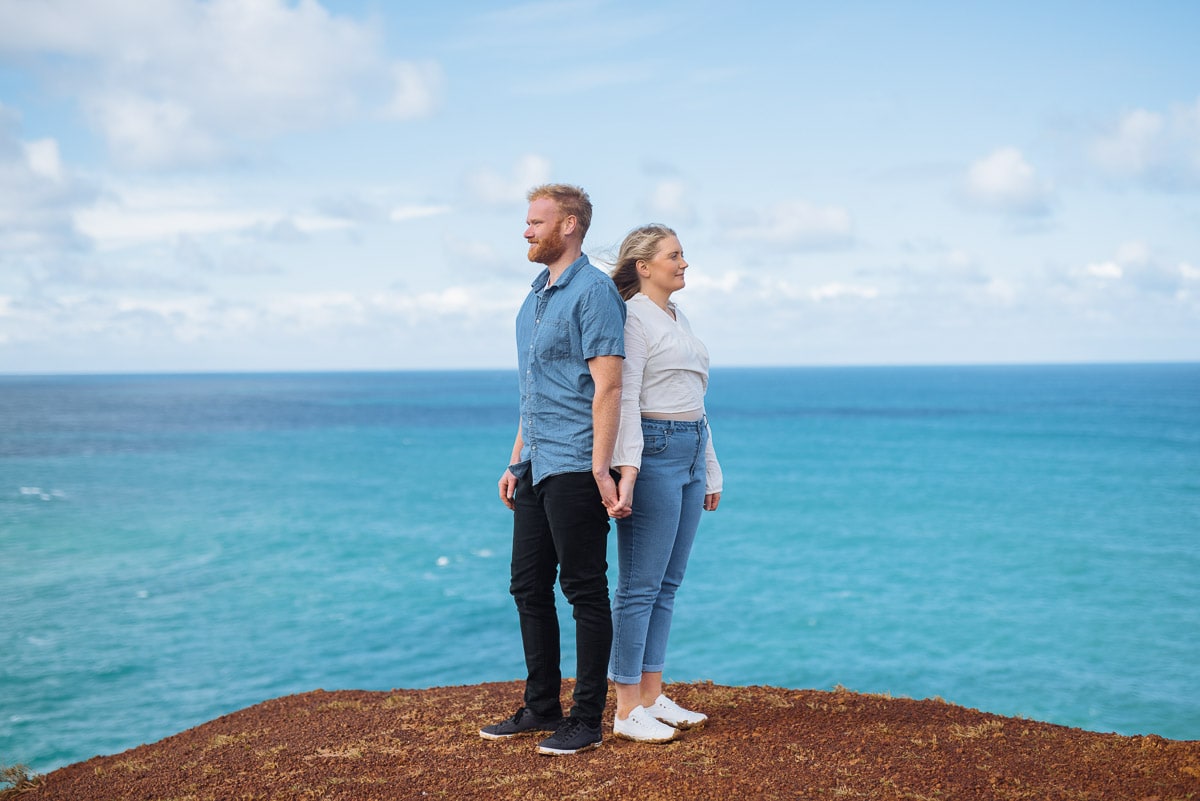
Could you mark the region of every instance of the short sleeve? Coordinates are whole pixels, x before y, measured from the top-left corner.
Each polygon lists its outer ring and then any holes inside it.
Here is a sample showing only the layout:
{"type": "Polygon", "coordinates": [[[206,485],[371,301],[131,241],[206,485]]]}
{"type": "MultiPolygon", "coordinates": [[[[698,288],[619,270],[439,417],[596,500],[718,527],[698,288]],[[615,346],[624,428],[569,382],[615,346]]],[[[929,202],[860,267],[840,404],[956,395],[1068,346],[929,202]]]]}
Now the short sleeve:
{"type": "Polygon", "coordinates": [[[600,356],[625,356],[624,330],[626,317],[625,304],[611,281],[605,276],[581,296],[579,314],[582,352],[585,360],[600,356]]]}

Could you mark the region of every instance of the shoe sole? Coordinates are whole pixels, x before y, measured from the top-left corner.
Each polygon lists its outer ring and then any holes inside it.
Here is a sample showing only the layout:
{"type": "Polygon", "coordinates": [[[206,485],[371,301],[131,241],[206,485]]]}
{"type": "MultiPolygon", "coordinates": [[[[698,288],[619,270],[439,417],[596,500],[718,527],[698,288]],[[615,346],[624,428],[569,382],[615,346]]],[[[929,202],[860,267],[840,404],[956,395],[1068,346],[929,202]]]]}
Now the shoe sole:
{"type": "Polygon", "coordinates": [[[679,721],[674,721],[656,716],[651,713],[651,717],[653,717],[660,722],[682,731],[702,728],[708,721],[708,717],[696,723],[681,720],[679,721]]]}
{"type": "Polygon", "coordinates": [[[479,733],[484,740],[501,741],[524,736],[552,734],[556,729],[551,728],[549,729],[532,729],[520,732],[516,732],[511,734],[494,734],[480,730],[479,733]]]}
{"type": "Polygon", "coordinates": [[[480,737],[486,740],[497,741],[506,740],[517,736],[524,733],[516,733],[508,735],[493,734],[480,730],[479,733],[480,737]]]}
{"type": "Polygon", "coordinates": [[[573,755],[597,748],[602,744],[602,740],[597,742],[589,744],[580,748],[571,750],[549,748],[542,746],[538,746],[538,753],[544,755],[552,756],[573,755]]]}
{"type": "Polygon", "coordinates": [[[633,742],[652,744],[665,744],[677,740],[680,736],[678,732],[665,738],[641,738],[631,735],[619,732],[614,732],[614,736],[621,739],[633,742]]]}
{"type": "Polygon", "coordinates": [[[684,721],[676,722],[670,722],[660,719],[660,722],[666,723],[681,731],[685,731],[703,728],[707,722],[707,720],[694,723],[684,721]]]}

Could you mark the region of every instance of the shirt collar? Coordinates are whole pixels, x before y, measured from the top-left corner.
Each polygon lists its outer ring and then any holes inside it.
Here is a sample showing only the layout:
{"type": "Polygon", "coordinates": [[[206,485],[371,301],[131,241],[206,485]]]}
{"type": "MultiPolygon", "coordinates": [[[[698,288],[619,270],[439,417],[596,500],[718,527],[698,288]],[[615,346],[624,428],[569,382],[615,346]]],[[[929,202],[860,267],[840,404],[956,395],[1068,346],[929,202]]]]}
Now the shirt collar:
{"type": "MultiPolygon", "coordinates": [[[[658,306],[655,302],[642,292],[638,292],[630,299],[647,303],[662,311],[662,308],[658,306]]],[[[676,311],[676,305],[673,301],[668,300],[667,305],[669,311],[674,312],[676,311]]]]}
{"type": "MultiPolygon", "coordinates": [[[[582,254],[580,258],[573,262],[559,277],[555,282],[554,286],[559,287],[567,285],[573,276],[590,263],[586,254],[582,254]]],[[[549,269],[545,267],[532,282],[531,285],[534,290],[539,292],[544,288],[549,278],[549,269]]]]}

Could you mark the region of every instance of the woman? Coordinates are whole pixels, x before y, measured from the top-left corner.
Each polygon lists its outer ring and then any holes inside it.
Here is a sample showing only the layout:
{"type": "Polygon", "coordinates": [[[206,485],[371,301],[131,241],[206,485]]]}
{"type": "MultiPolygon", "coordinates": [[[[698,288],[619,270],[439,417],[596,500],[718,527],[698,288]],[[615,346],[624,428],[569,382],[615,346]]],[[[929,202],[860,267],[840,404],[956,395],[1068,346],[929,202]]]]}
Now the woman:
{"type": "Polygon", "coordinates": [[[704,724],[706,715],[681,708],[662,693],[662,674],[676,591],[682,581],[702,510],[716,510],[722,492],[722,474],[713,449],[704,408],[709,359],[707,350],[670,296],[685,286],[684,274],[688,266],[676,233],[663,225],[648,225],[631,231],[621,245],[612,277],[627,306],[620,427],[612,464],[621,474],[618,504],[609,511],[617,519],[619,576],[613,607],[614,635],[608,678],[615,682],[617,705],[613,734],[640,742],[666,742],[678,736],[679,730],[704,724]]]}

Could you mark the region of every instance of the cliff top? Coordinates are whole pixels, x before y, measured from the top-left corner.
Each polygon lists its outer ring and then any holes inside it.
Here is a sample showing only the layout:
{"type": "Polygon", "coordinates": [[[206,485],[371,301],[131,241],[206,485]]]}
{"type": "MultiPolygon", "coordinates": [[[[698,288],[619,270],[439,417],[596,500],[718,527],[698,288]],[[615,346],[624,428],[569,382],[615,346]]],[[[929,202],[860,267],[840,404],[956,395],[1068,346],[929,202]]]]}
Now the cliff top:
{"type": "Polygon", "coordinates": [[[520,703],[522,683],[510,682],[423,690],[310,692],[267,701],[148,745],[70,765],[46,775],[35,788],[0,793],[29,801],[296,799],[311,798],[355,800],[422,798],[542,800],[598,798],[649,801],[720,799],[1064,799],[1164,801],[1200,797],[1200,741],[1171,741],[1153,735],[1126,737],[989,714],[936,700],[914,700],[848,692],[724,686],[705,683],[672,685],[668,692],[683,705],[709,713],[709,724],[667,745],[636,744],[611,737],[611,701],[601,748],[571,757],[537,755],[534,737],[492,743],[479,738],[477,729],[511,714],[520,703]]]}

